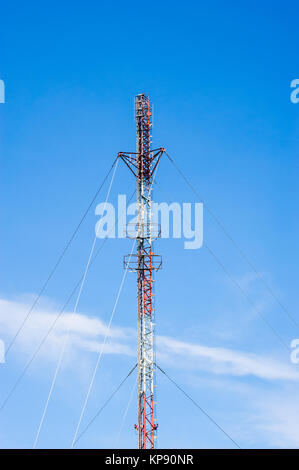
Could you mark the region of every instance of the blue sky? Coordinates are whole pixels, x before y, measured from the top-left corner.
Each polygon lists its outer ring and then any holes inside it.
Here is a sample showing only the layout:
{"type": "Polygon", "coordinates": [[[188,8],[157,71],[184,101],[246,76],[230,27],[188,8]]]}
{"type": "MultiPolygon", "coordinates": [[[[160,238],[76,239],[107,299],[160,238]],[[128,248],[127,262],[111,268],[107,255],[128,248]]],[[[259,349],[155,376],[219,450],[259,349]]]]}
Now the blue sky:
{"type": "MultiPolygon", "coordinates": [[[[254,274],[209,215],[204,210],[204,239],[288,344],[299,333],[264,288],[261,278],[270,284],[277,296],[298,321],[298,203],[299,104],[290,103],[291,81],[299,77],[297,2],[198,2],[155,2],[143,5],[138,2],[31,2],[2,3],[0,77],[6,84],[6,103],[0,105],[1,135],[1,285],[0,332],[7,345],[81,215],[119,150],[135,150],[134,96],[142,91],[148,93],[154,106],[153,146],[164,146],[257,268],[260,276],[254,274]]],[[[299,371],[275,337],[205,249],[184,251],[182,240],[160,240],[155,251],[163,256],[163,269],[157,276],[156,291],[157,331],[161,365],[232,435],[241,447],[299,447],[297,392],[299,371]]],[[[40,436],[39,447],[69,447],[96,359],[97,344],[101,342],[123,274],[121,258],[131,250],[130,240],[108,240],[90,273],[78,308],[78,330],[73,332],[73,346],[68,349],[40,436]]],[[[93,208],[31,318],[1,368],[1,401],[7,395],[48,325],[82,274],[92,241],[96,219],[93,208]]],[[[64,322],[49,339],[0,414],[0,447],[32,447],[65,331],[64,322]]],[[[99,370],[83,422],[83,427],[134,364],[136,311],[135,275],[128,274],[112,326],[113,333],[99,370]]],[[[232,447],[231,443],[162,376],[158,376],[158,447],[232,447]]],[[[111,404],[80,441],[81,447],[113,447],[134,382],[133,375],[111,404]]],[[[158,201],[197,202],[195,197],[166,159],[160,165],[154,197],[158,201]]],[[[131,194],[135,184],[126,167],[119,165],[110,199],[115,202],[118,193],[131,194]]],[[[136,402],[133,398],[118,446],[135,447],[136,402]]],[[[97,202],[105,200],[107,183],[97,202]]]]}

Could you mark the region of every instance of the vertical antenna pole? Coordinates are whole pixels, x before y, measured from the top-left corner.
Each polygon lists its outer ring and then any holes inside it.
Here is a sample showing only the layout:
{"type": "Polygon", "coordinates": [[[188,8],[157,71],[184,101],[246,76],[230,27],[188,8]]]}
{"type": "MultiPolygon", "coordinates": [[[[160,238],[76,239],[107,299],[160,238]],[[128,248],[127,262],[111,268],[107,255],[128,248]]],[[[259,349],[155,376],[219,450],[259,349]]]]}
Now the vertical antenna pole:
{"type": "MultiPolygon", "coordinates": [[[[137,240],[137,255],[124,256],[124,266],[137,273],[137,317],[138,325],[137,329],[138,343],[137,347],[138,365],[138,425],[134,426],[138,433],[138,449],[154,449],[157,430],[155,403],[154,397],[155,385],[155,355],[154,346],[155,342],[154,323],[153,286],[153,273],[161,267],[161,257],[153,253],[153,240],[160,236],[159,225],[154,227],[151,221],[151,196],[154,173],[165,149],[162,148],[151,150],[151,138],[152,116],[149,98],[144,94],[138,94],[135,99],[135,112],[137,136],[136,152],[119,152],[118,156],[124,161],[136,178],[137,192],[137,223],[127,225],[134,225],[134,236],[137,240]]],[[[132,239],[132,232],[127,228],[127,235],[132,239]]]]}
{"type": "Polygon", "coordinates": [[[153,282],[152,256],[151,219],[152,160],[150,151],[151,139],[151,111],[149,98],[142,94],[136,96],[135,106],[136,116],[137,138],[137,251],[137,289],[138,311],[138,447],[142,449],[155,447],[155,436],[157,426],[155,420],[154,387],[154,338],[152,286],[153,282]]]}

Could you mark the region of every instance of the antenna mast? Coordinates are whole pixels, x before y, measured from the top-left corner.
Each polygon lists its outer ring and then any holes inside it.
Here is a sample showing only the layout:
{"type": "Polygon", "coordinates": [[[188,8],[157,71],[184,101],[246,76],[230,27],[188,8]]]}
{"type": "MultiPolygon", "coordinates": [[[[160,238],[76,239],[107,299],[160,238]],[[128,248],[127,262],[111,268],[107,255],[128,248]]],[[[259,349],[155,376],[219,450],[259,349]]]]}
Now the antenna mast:
{"type": "Polygon", "coordinates": [[[135,110],[137,134],[137,144],[136,153],[122,153],[118,154],[131,170],[136,178],[137,194],[137,224],[127,224],[127,236],[137,239],[137,253],[132,256],[126,255],[124,259],[124,266],[137,273],[137,294],[138,348],[137,352],[138,360],[138,424],[134,426],[138,433],[138,449],[154,449],[157,430],[155,398],[155,335],[154,328],[153,273],[161,267],[161,257],[153,253],[153,240],[159,237],[160,233],[159,227],[153,227],[151,220],[151,197],[154,174],[160,159],[165,150],[163,148],[151,150],[151,139],[152,113],[149,98],[144,94],[138,94],[135,99],[135,110]]]}

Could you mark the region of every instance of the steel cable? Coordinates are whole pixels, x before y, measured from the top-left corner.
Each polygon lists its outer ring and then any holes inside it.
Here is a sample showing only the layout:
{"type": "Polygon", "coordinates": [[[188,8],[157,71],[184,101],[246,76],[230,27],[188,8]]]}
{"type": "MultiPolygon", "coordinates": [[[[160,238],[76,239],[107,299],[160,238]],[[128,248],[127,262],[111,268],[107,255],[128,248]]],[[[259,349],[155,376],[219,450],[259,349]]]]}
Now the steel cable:
{"type": "MultiPolygon", "coordinates": [[[[71,292],[67,299],[62,308],[59,312],[37,348],[32,355],[27,363],[16,381],[6,397],[2,403],[0,407],[0,412],[2,411],[24,376],[32,363],[37,356],[43,345],[53,330],[59,319],[67,307],[74,295],[81,283],[83,278],[83,275],[78,281],[71,292]]],[[[103,241],[101,245],[94,256],[94,257],[90,264],[89,269],[93,265],[97,257],[101,251],[107,241],[108,237],[106,237],[103,241]]],[[[128,202],[130,202],[134,196],[137,190],[134,190],[128,202]]],[[[124,211],[121,215],[121,218],[124,214],[124,211]]],[[[119,218],[116,221],[118,224],[119,218]]]]}
{"type": "Polygon", "coordinates": [[[211,209],[206,203],[196,190],[188,179],[183,173],[170,155],[166,151],[165,153],[166,155],[175,168],[195,195],[203,202],[205,207],[211,216],[226,236],[231,242],[235,247],[241,256],[247,264],[254,272],[259,278],[266,289],[270,295],[277,303],[284,312],[288,317],[291,322],[299,329],[299,324],[292,314],[288,310],[265,280],[261,277],[257,269],[245,253],[240,247],[227,230],[218,218],[211,209]]]}
{"type": "Polygon", "coordinates": [[[117,307],[120,296],[124,283],[128,269],[128,265],[132,256],[134,248],[135,248],[136,240],[133,243],[128,263],[125,269],[120,286],[118,292],[113,308],[109,321],[103,343],[102,342],[101,348],[99,352],[97,361],[94,370],[88,389],[83,405],[79,419],[77,425],[71,446],[72,449],[74,445],[77,437],[77,436],[85,411],[89,398],[93,385],[98,368],[103,354],[104,349],[110,329],[115,312],[117,307]]]}
{"type": "Polygon", "coordinates": [[[32,312],[42,295],[58,267],[71,244],[88,213],[110,174],[118,158],[116,158],[101,184],[94,195],[87,208],[83,214],[79,222],[61,253],[58,258],[52,269],[30,308],[21,323],[17,331],[13,337],[11,341],[6,350],[6,357],[12,346],[19,335],[25,324],[29,318],[32,312]]]}
{"type": "Polygon", "coordinates": [[[226,435],[231,442],[233,442],[234,445],[240,449],[242,449],[241,448],[233,438],[215,421],[198,403],[173,380],[161,367],[156,364],[157,368],[167,377],[169,381],[173,383],[177,389],[181,391],[201,412],[219,429],[222,433],[226,435]]]}
{"type": "Polygon", "coordinates": [[[102,406],[86,426],[76,439],[73,446],[74,447],[77,442],[78,442],[88,429],[91,425],[101,413],[114,396],[125,382],[132,373],[133,373],[137,366],[137,364],[135,364],[135,365],[130,371],[127,375],[112,393],[102,406]]]}
{"type": "MultiPolygon", "coordinates": [[[[41,419],[36,436],[34,443],[33,448],[37,448],[36,447],[49,404],[59,371],[60,371],[61,366],[65,351],[69,337],[72,322],[71,321],[76,313],[79,301],[82,293],[86,278],[94,251],[98,233],[96,232],[90,252],[82,279],[72,315],[72,317],[68,323],[67,329],[61,352],[59,356],[57,364],[48,395],[41,419]]],[[[104,213],[106,208],[107,202],[109,198],[115,175],[117,167],[117,163],[116,163],[107,194],[104,206],[103,213],[104,213]]]]}

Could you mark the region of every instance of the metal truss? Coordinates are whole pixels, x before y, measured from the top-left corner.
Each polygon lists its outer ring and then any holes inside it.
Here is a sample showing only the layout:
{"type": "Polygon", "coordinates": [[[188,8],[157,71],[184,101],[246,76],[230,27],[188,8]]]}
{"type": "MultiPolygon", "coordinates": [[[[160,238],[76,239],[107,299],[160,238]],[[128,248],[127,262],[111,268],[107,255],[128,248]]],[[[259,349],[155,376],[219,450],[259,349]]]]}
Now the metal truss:
{"type": "Polygon", "coordinates": [[[155,441],[158,425],[156,421],[155,398],[155,334],[154,330],[153,273],[161,267],[162,263],[161,257],[153,253],[153,240],[158,238],[160,230],[151,223],[151,194],[154,175],[161,157],[165,151],[164,147],[151,150],[151,140],[152,114],[149,99],[145,94],[138,94],[135,99],[136,122],[137,132],[137,152],[119,152],[118,157],[122,159],[136,178],[137,192],[137,223],[134,228],[135,232],[133,237],[130,229],[130,238],[137,238],[137,253],[131,257],[130,262],[127,256],[124,257],[124,266],[137,273],[138,349],[138,424],[134,426],[138,433],[138,448],[143,449],[155,449],[155,441]]]}

